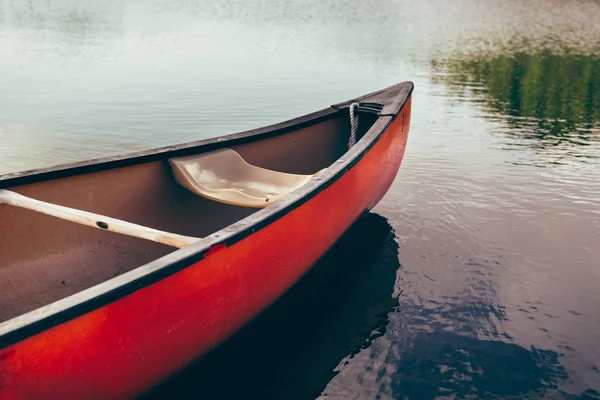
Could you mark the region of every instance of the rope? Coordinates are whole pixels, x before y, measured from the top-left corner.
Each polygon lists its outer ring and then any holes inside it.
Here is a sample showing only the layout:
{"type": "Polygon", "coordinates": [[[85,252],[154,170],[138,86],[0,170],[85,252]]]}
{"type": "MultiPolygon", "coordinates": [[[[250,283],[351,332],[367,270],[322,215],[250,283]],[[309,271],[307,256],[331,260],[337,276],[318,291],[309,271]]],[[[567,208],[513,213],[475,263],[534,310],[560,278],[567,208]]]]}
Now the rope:
{"type": "Polygon", "coordinates": [[[348,146],[349,150],[352,146],[353,147],[356,142],[356,135],[358,127],[358,114],[355,118],[354,111],[354,107],[358,106],[358,103],[352,103],[349,108],[350,120],[351,132],[348,144],[348,146]]]}

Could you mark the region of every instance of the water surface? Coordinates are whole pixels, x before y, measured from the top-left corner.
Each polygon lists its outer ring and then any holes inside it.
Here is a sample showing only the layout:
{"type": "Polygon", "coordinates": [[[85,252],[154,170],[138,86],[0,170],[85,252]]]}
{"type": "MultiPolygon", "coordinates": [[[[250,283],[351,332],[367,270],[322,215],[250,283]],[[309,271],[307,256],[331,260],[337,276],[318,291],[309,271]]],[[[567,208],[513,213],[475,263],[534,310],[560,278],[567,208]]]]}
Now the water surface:
{"type": "Polygon", "coordinates": [[[80,1],[72,0],[0,0],[0,173],[117,154],[215,136],[278,122],[406,79],[415,82],[412,125],[405,159],[395,183],[371,216],[357,224],[315,270],[271,310],[222,347],[148,395],[184,398],[317,398],[600,398],[600,284],[600,23],[600,2],[574,0],[436,1],[374,0],[306,1],[229,0],[220,2],[171,0],[80,1]]]}

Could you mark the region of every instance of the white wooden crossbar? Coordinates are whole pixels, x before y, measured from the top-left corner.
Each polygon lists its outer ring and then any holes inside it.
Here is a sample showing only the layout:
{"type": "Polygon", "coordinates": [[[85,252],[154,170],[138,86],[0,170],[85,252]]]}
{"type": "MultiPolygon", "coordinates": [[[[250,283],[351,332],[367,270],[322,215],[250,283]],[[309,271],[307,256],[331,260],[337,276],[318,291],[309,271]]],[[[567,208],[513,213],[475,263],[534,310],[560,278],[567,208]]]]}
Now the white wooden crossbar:
{"type": "Polygon", "coordinates": [[[62,206],[33,199],[5,189],[0,189],[0,204],[4,204],[27,209],[91,227],[161,243],[178,248],[182,248],[201,239],[162,231],[131,223],[97,214],[62,206]]]}

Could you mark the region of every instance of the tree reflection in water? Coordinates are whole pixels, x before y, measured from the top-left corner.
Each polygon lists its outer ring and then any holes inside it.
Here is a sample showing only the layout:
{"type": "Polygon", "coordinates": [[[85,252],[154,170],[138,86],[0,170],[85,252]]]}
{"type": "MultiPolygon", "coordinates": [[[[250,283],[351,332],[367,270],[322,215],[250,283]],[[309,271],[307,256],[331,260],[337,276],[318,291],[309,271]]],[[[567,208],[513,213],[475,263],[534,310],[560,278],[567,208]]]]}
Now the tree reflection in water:
{"type": "Polygon", "coordinates": [[[432,63],[434,70],[445,72],[436,75],[438,81],[443,81],[454,97],[466,101],[479,103],[489,118],[504,122],[508,128],[500,130],[509,140],[505,143],[513,149],[521,148],[542,151],[556,151],[558,156],[555,161],[561,162],[560,158],[573,158],[588,162],[599,157],[589,147],[600,147],[600,60],[598,56],[565,52],[557,55],[546,50],[535,53],[512,52],[470,55],[453,55],[446,60],[432,63]]]}

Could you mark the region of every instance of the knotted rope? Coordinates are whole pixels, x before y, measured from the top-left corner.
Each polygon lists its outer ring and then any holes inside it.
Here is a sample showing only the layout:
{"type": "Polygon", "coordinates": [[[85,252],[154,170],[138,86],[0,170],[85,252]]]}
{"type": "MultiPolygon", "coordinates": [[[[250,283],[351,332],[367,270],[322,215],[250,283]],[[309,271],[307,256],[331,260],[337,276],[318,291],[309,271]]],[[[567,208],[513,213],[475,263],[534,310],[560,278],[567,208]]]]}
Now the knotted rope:
{"type": "Polygon", "coordinates": [[[352,146],[353,147],[356,142],[356,136],[358,125],[358,120],[359,116],[354,114],[354,107],[358,106],[358,103],[352,103],[349,108],[350,120],[351,132],[348,144],[348,146],[349,150],[352,146]]]}

